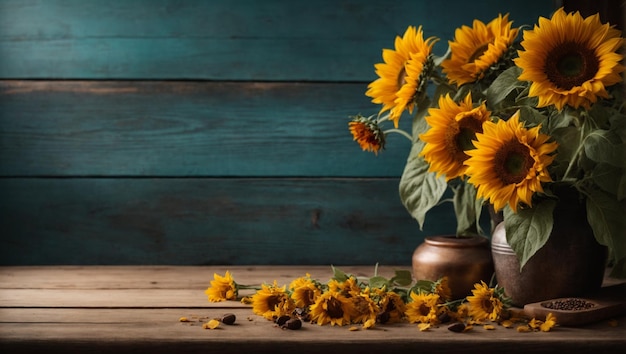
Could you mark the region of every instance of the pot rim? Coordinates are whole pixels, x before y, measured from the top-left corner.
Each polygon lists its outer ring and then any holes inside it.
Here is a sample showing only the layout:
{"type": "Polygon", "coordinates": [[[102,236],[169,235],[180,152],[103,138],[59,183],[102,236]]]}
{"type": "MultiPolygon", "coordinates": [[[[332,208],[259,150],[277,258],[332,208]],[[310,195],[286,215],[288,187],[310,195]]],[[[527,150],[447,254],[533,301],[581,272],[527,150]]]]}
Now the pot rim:
{"type": "Polygon", "coordinates": [[[435,236],[429,236],[425,237],[424,242],[430,245],[441,247],[462,248],[474,247],[478,247],[483,246],[489,243],[489,239],[483,236],[468,236],[446,235],[437,235],[435,236]]]}

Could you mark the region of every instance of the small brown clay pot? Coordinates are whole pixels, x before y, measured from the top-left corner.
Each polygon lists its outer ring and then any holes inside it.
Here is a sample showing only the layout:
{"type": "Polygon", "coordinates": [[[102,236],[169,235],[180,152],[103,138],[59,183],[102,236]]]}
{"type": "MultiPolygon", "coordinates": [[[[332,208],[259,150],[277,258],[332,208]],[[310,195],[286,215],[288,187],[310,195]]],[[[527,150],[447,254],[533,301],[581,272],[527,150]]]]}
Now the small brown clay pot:
{"type": "Polygon", "coordinates": [[[494,272],[489,239],[479,236],[465,236],[446,235],[426,237],[423,243],[414,250],[412,261],[413,277],[417,280],[428,280],[435,281],[447,275],[453,299],[460,299],[470,295],[475,283],[482,281],[489,284],[494,272]]]}

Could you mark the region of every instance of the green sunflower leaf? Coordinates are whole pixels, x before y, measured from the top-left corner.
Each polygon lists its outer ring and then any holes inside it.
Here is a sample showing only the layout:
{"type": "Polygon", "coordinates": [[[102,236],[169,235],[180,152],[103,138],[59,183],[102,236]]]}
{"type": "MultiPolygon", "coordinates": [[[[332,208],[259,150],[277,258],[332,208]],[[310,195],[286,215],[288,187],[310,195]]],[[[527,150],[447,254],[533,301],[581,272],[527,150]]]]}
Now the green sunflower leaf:
{"type": "Polygon", "coordinates": [[[524,88],[523,83],[518,80],[518,77],[521,73],[521,69],[516,66],[514,66],[501,73],[488,88],[486,94],[487,100],[490,104],[495,106],[505,99],[509,94],[515,90],[524,88]]]}
{"type": "Polygon", "coordinates": [[[437,177],[436,174],[428,171],[429,165],[422,157],[416,157],[409,160],[406,165],[399,184],[399,192],[401,201],[411,216],[417,220],[419,224],[420,230],[423,230],[426,214],[430,209],[437,205],[447,189],[447,185],[444,177],[437,177]]]}
{"type": "Polygon", "coordinates": [[[626,199],[626,174],[623,169],[604,163],[600,163],[595,166],[591,172],[591,177],[597,186],[603,190],[616,196],[618,200],[626,199]]]}
{"type": "Polygon", "coordinates": [[[578,118],[575,114],[573,114],[571,110],[566,109],[561,111],[553,113],[550,117],[547,123],[547,134],[553,135],[555,130],[568,127],[572,125],[575,125],[578,118]]]}
{"type": "Polygon", "coordinates": [[[413,280],[411,271],[407,270],[396,270],[395,273],[394,277],[390,278],[391,283],[400,286],[407,286],[411,284],[413,280]]]}
{"type": "Polygon", "coordinates": [[[381,276],[374,276],[370,278],[369,277],[368,284],[371,288],[381,288],[386,286],[388,287],[390,283],[391,282],[387,279],[381,276]]]}
{"type": "Polygon", "coordinates": [[[585,153],[587,157],[596,162],[602,162],[610,164],[617,167],[624,167],[626,159],[626,144],[618,140],[619,138],[613,133],[609,131],[598,130],[586,137],[584,144],[585,153]]]}
{"type": "Polygon", "coordinates": [[[476,196],[477,192],[475,187],[469,183],[460,183],[460,184],[452,188],[454,192],[453,201],[457,222],[457,235],[481,233],[479,226],[480,211],[479,209],[482,203],[476,203],[477,199],[476,196]]]}
{"type": "Polygon", "coordinates": [[[349,279],[349,275],[344,272],[338,268],[337,268],[332,265],[331,264],[331,268],[333,272],[333,275],[332,279],[334,279],[340,282],[343,282],[349,279]]]}
{"type": "Polygon", "coordinates": [[[553,225],[553,210],[557,203],[556,199],[546,199],[535,204],[532,208],[522,209],[518,209],[517,213],[513,212],[509,207],[504,208],[504,213],[505,227],[507,242],[517,255],[520,262],[520,267],[523,267],[526,263],[538,250],[544,246],[551,233],[553,225]]]}
{"type": "Polygon", "coordinates": [[[612,258],[619,260],[626,257],[626,237],[624,237],[624,230],[626,230],[626,200],[619,201],[609,194],[603,191],[596,189],[587,191],[586,205],[587,213],[587,218],[597,240],[600,244],[608,246],[614,253],[612,258]]]}
{"type": "Polygon", "coordinates": [[[417,294],[422,293],[431,293],[432,291],[433,286],[434,282],[429,280],[417,280],[413,287],[409,290],[409,295],[412,291],[413,292],[417,294]]]}
{"type": "Polygon", "coordinates": [[[536,109],[532,107],[527,106],[523,106],[519,108],[520,112],[520,120],[524,122],[526,127],[528,128],[536,126],[541,125],[545,128],[546,122],[548,122],[548,118],[542,114],[536,109]]]}

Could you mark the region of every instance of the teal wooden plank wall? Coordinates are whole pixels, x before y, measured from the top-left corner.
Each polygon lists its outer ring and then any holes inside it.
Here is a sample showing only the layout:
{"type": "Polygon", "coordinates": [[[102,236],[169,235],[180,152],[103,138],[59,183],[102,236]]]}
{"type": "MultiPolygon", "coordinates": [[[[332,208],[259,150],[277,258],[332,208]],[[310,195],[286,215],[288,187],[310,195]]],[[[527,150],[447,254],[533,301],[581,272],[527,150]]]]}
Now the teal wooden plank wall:
{"type": "Polygon", "coordinates": [[[535,23],[537,16],[548,16],[555,7],[554,0],[505,1],[327,0],[322,1],[254,0],[175,1],[169,0],[0,0],[0,264],[373,264],[409,264],[411,252],[429,234],[453,233],[456,226],[448,204],[435,209],[422,232],[401,205],[396,187],[410,146],[406,140],[391,137],[388,149],[377,156],[360,151],[346,128],[349,114],[374,114],[377,109],[364,94],[367,84],[375,78],[373,64],[381,61],[382,48],[392,48],[394,36],[402,34],[408,25],[423,25],[425,34],[442,38],[434,49],[442,54],[455,28],[478,18],[485,21],[508,11],[515,25],[535,23]]]}

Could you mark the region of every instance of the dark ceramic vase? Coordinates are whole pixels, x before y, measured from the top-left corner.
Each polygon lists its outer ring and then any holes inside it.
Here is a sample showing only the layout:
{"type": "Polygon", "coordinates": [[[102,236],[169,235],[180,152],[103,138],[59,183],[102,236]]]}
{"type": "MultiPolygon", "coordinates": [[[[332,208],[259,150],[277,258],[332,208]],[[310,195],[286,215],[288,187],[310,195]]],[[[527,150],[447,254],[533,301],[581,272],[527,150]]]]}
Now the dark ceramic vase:
{"type": "Polygon", "coordinates": [[[426,237],[423,243],[416,248],[413,254],[412,261],[413,277],[417,280],[428,280],[435,281],[446,275],[453,299],[460,299],[470,295],[475,283],[479,283],[482,279],[488,284],[494,272],[491,253],[488,239],[480,236],[460,236],[449,235],[426,237]]]}
{"type": "Polygon", "coordinates": [[[560,200],[554,211],[554,225],[547,243],[531,257],[521,270],[518,258],[507,242],[504,221],[497,225],[492,236],[492,252],[496,276],[498,284],[512,300],[513,304],[521,307],[526,304],[555,298],[583,296],[598,291],[602,284],[606,268],[608,252],[606,247],[598,244],[587,221],[585,205],[572,193],[560,194],[560,200]]]}

